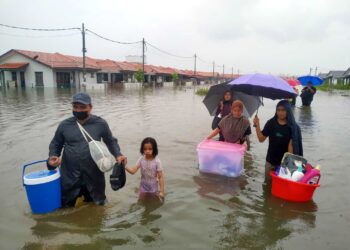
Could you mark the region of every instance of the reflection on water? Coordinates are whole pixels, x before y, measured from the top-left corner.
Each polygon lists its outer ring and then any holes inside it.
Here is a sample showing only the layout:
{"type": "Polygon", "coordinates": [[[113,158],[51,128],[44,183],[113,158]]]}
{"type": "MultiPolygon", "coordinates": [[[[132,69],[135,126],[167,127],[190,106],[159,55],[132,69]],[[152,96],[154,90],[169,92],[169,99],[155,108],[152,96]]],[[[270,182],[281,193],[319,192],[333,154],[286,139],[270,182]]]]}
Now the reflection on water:
{"type": "MultiPolygon", "coordinates": [[[[195,95],[195,87],[178,86],[150,87],[145,88],[129,85],[120,85],[112,88],[90,91],[93,99],[93,112],[107,120],[114,134],[118,137],[123,153],[127,155],[131,165],[139,158],[138,147],[144,137],[151,136],[158,139],[160,158],[164,167],[166,196],[164,204],[158,198],[139,201],[137,190],[141,176],[127,176],[127,185],[116,193],[107,185],[106,192],[109,202],[106,206],[84,205],[76,209],[63,209],[47,215],[32,215],[21,182],[21,167],[22,163],[47,158],[48,145],[59,122],[71,115],[71,97],[77,90],[63,89],[12,89],[0,92],[0,249],[114,249],[120,247],[124,249],[158,248],[163,249],[269,249],[283,248],[304,249],[325,248],[346,249],[348,244],[348,232],[350,228],[350,199],[348,195],[350,174],[348,166],[350,130],[345,121],[350,121],[350,112],[343,107],[350,107],[350,97],[319,92],[311,107],[296,107],[293,112],[302,130],[305,156],[310,162],[320,164],[322,168],[321,187],[315,192],[314,200],[307,203],[290,203],[271,196],[269,186],[264,184],[264,167],[267,145],[258,143],[253,133],[252,138],[252,147],[245,157],[245,171],[239,178],[229,178],[198,173],[196,146],[209,132],[211,121],[200,97],[195,95]]],[[[259,110],[260,119],[263,124],[274,115],[276,102],[265,100],[265,106],[259,110]]]]}
{"type": "Polygon", "coordinates": [[[222,236],[219,242],[221,249],[234,249],[238,248],[247,249],[255,249],[274,248],[278,246],[279,241],[289,237],[292,233],[297,232],[301,234],[309,232],[309,230],[315,227],[315,221],[316,217],[317,205],[312,201],[303,204],[286,202],[274,197],[270,193],[271,187],[263,184],[263,195],[260,197],[249,197],[255,202],[249,201],[245,201],[241,199],[230,199],[231,205],[236,209],[226,215],[223,224],[222,236]]]}

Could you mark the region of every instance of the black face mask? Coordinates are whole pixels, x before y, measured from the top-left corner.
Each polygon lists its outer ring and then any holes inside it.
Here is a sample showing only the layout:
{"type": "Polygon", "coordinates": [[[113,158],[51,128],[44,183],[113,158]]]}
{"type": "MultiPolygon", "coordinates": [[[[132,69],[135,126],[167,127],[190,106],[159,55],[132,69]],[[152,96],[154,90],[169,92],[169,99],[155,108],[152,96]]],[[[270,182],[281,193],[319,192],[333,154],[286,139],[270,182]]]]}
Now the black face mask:
{"type": "Polygon", "coordinates": [[[73,115],[79,120],[85,120],[89,115],[87,111],[80,111],[82,112],[73,111],[73,115]]]}

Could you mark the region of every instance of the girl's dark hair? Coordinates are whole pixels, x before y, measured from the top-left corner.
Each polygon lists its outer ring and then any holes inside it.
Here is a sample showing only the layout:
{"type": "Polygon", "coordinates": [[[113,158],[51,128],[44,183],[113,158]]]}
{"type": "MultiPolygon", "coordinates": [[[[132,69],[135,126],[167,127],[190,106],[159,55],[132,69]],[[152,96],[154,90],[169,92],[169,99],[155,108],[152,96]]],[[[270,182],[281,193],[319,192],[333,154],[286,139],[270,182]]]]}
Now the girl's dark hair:
{"type": "Polygon", "coordinates": [[[152,150],[153,148],[152,153],[153,157],[157,156],[158,154],[158,148],[157,143],[155,139],[151,137],[147,137],[144,139],[143,140],[141,144],[140,151],[141,154],[144,154],[143,149],[145,144],[149,144],[148,143],[152,145],[152,150]]]}

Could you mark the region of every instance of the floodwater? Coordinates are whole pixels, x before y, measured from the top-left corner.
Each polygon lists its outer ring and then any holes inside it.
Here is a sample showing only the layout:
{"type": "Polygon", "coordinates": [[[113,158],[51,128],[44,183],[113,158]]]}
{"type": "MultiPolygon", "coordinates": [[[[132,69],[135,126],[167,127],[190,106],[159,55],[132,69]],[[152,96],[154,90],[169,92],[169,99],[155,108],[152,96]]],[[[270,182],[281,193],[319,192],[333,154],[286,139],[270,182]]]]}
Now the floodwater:
{"type": "MultiPolygon", "coordinates": [[[[350,100],[349,93],[317,93],[311,108],[302,108],[298,99],[295,115],[303,133],[305,157],[312,163],[322,165],[321,187],[316,190],[313,201],[300,204],[286,202],[271,196],[269,189],[264,186],[264,166],[267,144],[258,143],[255,135],[252,136],[252,149],[245,157],[245,172],[238,178],[231,179],[199,174],[196,152],[196,145],[210,133],[211,120],[202,102],[203,97],[195,95],[195,87],[175,87],[171,86],[142,88],[128,85],[106,90],[91,91],[94,107],[93,112],[108,121],[114,135],[118,137],[122,151],[128,158],[131,165],[139,158],[139,144],[145,136],[154,136],[159,143],[160,157],[165,170],[165,183],[166,197],[163,204],[152,200],[144,204],[138,203],[137,189],[141,175],[127,176],[127,184],[121,191],[112,191],[107,181],[106,193],[109,201],[106,206],[85,205],[74,209],[62,209],[46,215],[32,215],[21,180],[21,170],[23,163],[44,159],[47,157],[49,143],[59,122],[71,115],[70,99],[75,90],[38,89],[15,90],[0,91],[0,249],[157,249],[348,249],[350,241],[350,183],[350,151],[350,100]]],[[[265,105],[259,112],[262,125],[273,115],[276,102],[265,100],[265,105]]]]}

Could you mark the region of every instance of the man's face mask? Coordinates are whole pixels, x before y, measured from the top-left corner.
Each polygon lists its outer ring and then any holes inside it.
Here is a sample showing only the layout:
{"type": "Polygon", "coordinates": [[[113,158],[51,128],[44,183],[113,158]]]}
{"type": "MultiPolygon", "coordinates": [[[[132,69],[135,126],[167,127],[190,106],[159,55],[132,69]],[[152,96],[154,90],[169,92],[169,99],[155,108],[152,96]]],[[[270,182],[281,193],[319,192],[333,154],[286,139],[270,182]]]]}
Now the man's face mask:
{"type": "Polygon", "coordinates": [[[73,112],[72,112],[74,116],[75,117],[79,120],[84,120],[89,117],[89,112],[91,109],[92,108],[88,105],[77,103],[73,103],[73,112]]]}
{"type": "Polygon", "coordinates": [[[79,120],[83,120],[87,118],[89,114],[88,115],[88,111],[84,111],[76,112],[78,111],[73,111],[73,115],[79,120]]]}

